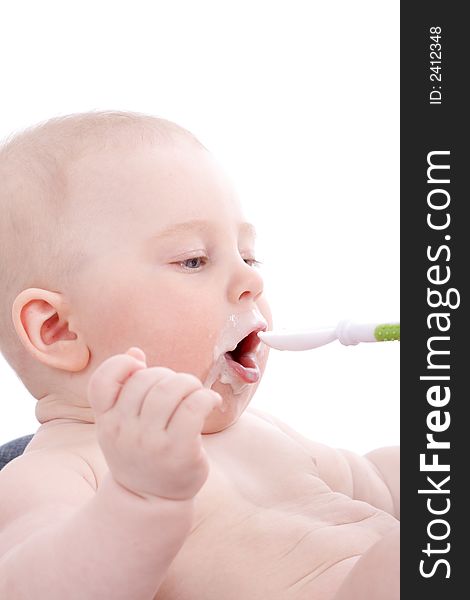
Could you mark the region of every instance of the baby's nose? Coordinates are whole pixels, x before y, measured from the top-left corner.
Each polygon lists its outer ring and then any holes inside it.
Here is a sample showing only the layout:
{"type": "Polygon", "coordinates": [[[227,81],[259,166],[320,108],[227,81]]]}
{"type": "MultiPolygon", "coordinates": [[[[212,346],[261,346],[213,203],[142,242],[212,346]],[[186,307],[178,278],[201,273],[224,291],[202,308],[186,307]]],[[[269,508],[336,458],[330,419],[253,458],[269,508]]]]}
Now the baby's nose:
{"type": "Polygon", "coordinates": [[[235,296],[237,301],[240,301],[248,299],[256,300],[262,293],[264,288],[264,283],[261,274],[253,267],[246,265],[246,267],[243,271],[243,274],[235,284],[235,296]]]}

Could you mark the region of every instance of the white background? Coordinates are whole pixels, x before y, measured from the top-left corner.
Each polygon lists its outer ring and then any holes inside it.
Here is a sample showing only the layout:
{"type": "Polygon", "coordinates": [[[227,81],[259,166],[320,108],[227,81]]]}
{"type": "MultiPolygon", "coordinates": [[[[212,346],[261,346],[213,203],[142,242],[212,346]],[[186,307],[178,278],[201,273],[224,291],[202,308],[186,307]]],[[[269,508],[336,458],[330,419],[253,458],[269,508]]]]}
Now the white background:
{"type": "MultiPolygon", "coordinates": [[[[237,185],[247,218],[257,226],[266,291],[277,327],[327,326],[347,317],[367,321],[399,320],[399,1],[281,1],[155,1],[71,2],[22,0],[2,4],[0,19],[0,54],[2,58],[0,136],[54,116],[94,109],[134,110],[168,118],[191,130],[218,158],[237,185]]],[[[399,342],[344,347],[337,342],[308,352],[271,352],[266,372],[252,403],[270,412],[307,436],[330,445],[361,452],[399,442],[399,342]]],[[[1,356],[0,443],[37,430],[33,399],[1,356]]]]}

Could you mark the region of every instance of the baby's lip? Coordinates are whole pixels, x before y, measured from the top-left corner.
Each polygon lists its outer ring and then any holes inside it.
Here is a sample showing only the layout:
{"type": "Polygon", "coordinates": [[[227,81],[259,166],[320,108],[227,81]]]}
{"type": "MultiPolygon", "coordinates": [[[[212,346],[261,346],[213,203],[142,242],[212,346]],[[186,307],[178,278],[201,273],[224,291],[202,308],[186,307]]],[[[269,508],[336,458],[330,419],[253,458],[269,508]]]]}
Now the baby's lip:
{"type": "MultiPolygon", "coordinates": [[[[257,349],[261,346],[261,341],[256,334],[260,331],[266,331],[268,324],[258,310],[240,315],[231,315],[227,321],[227,326],[222,330],[220,341],[215,345],[214,361],[204,381],[204,387],[211,387],[216,379],[221,373],[225,373],[227,365],[235,369],[239,372],[244,369],[243,373],[240,373],[242,380],[244,374],[251,366],[253,374],[257,369],[257,364],[258,358],[256,354],[257,349]],[[242,340],[251,334],[254,334],[244,343],[243,352],[234,357],[227,354],[235,349],[241,340],[242,340]],[[244,367],[240,362],[236,362],[242,360],[247,366],[244,367]],[[232,359],[231,363],[228,359],[232,359]],[[248,354],[246,349],[249,349],[248,354]]],[[[250,379],[249,383],[254,383],[255,379],[259,379],[259,373],[258,376],[250,379]]]]}
{"type": "MultiPolygon", "coordinates": [[[[268,324],[264,321],[257,319],[255,323],[248,323],[238,334],[236,338],[232,340],[226,349],[222,353],[232,352],[242,340],[249,336],[250,334],[256,334],[260,331],[266,331],[268,324]]],[[[249,347],[246,351],[250,353],[254,353],[262,341],[255,335],[253,335],[250,341],[249,347]]]]}

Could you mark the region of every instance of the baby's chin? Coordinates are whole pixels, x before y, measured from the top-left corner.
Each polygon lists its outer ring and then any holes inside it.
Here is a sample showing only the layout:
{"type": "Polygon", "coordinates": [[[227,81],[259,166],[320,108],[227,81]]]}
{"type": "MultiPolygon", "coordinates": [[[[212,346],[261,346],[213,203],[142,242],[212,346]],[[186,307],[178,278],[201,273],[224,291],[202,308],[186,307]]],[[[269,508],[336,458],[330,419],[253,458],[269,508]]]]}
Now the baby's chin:
{"type": "Polygon", "coordinates": [[[248,406],[256,390],[258,384],[252,384],[236,395],[230,385],[218,381],[210,388],[222,395],[223,401],[221,408],[216,407],[207,417],[202,431],[203,434],[208,434],[220,432],[235,424],[248,406]]]}
{"type": "Polygon", "coordinates": [[[269,351],[267,347],[257,353],[256,363],[257,365],[255,377],[256,381],[250,383],[249,378],[245,373],[237,374],[240,369],[232,369],[222,355],[212,364],[205,375],[201,380],[204,386],[217,392],[222,396],[223,402],[222,406],[213,409],[206,419],[202,432],[204,434],[217,433],[235,424],[249,404],[261,381],[266,367],[269,351]]]}

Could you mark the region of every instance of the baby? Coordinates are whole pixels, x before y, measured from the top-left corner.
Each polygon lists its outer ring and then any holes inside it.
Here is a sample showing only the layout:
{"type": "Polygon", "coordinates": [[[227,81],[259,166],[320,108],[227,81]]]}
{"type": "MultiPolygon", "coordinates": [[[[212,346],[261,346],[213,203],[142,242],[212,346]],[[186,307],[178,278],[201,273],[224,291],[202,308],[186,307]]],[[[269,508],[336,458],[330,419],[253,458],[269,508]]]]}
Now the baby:
{"type": "Polygon", "coordinates": [[[9,463],[0,473],[0,598],[7,600],[394,600],[399,597],[399,449],[382,447],[363,457],[310,441],[270,415],[248,407],[266,367],[268,351],[255,332],[272,329],[272,318],[255,257],[253,225],[247,224],[233,188],[214,158],[191,133],[171,122],[141,114],[98,111],[54,119],[10,138],[0,151],[1,351],[37,401],[36,416],[41,425],[22,456],[9,463]]]}

